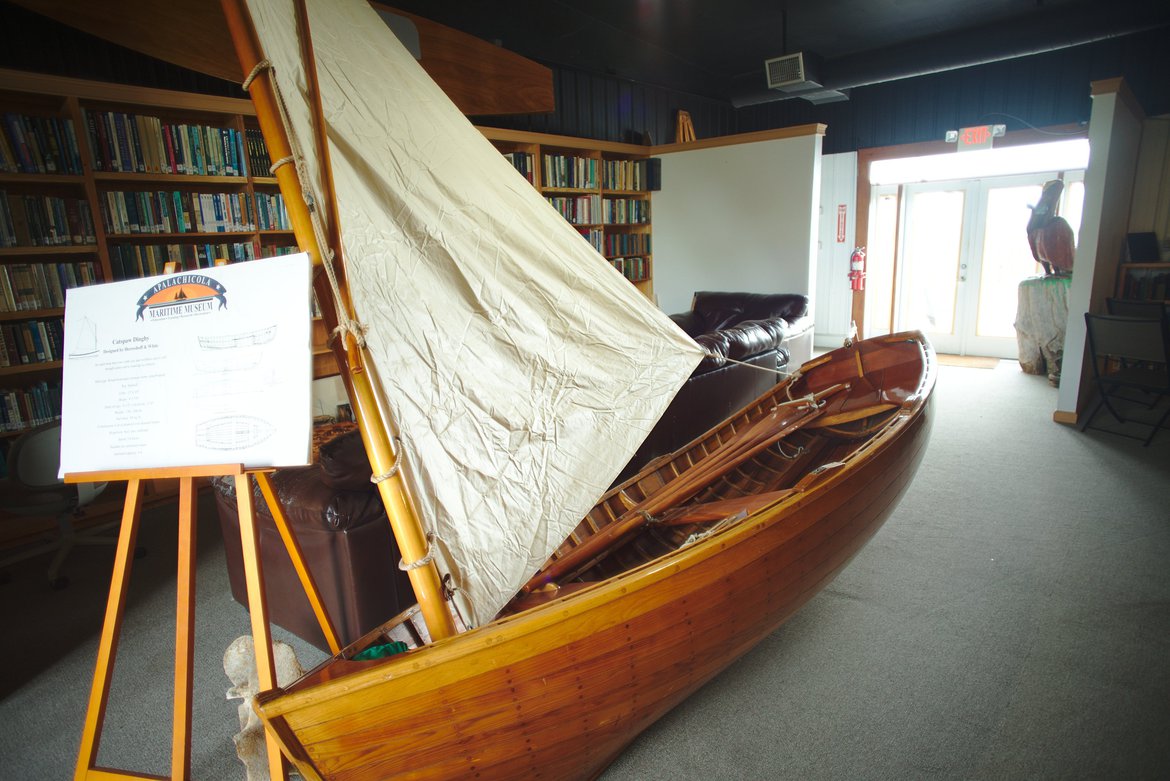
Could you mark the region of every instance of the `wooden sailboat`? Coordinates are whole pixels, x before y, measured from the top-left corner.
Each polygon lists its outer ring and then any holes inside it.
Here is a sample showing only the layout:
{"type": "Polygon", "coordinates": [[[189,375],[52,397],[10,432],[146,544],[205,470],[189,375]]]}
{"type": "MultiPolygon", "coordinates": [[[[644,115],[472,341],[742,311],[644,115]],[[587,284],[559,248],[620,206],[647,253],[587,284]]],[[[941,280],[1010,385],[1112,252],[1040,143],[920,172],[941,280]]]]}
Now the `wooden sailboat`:
{"type": "Polygon", "coordinates": [[[858,342],[812,362],[724,424],[608,492],[604,491],[702,356],[697,346],[628,284],[481,138],[359,0],[223,0],[223,8],[271,156],[297,162],[275,168],[298,240],[320,270],[315,284],[326,324],[339,327],[333,347],[418,604],[288,687],[261,694],[256,706],[270,733],[306,779],[594,778],[639,732],[767,635],[829,581],[884,521],[911,480],[928,439],[935,364],[932,349],[917,332],[858,342]]]}
{"type": "Polygon", "coordinates": [[[929,398],[936,377],[933,352],[920,334],[899,334],[854,344],[824,356],[682,451],[658,461],[606,494],[544,568],[494,622],[433,643],[413,610],[372,633],[282,691],[267,692],[258,699],[258,712],[305,777],[333,779],[595,778],[636,735],[778,627],[837,573],[878,529],[907,487],[924,452],[930,428],[929,398]],[[399,655],[368,661],[353,658],[365,651],[397,642],[414,648],[399,655]],[[628,527],[582,558],[573,554],[623,524],[628,527]]]}

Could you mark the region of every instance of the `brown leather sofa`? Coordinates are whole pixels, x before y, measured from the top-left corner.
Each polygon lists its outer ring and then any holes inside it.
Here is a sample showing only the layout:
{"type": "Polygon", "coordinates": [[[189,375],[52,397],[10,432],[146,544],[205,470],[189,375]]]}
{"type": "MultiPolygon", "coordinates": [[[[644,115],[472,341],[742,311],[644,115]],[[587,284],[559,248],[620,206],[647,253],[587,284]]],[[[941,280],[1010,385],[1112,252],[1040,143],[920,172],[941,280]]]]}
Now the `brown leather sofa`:
{"type": "Polygon", "coordinates": [[[782,377],[774,371],[764,371],[741,364],[781,371],[798,367],[812,356],[812,318],[808,316],[808,298],[802,295],[711,292],[695,293],[691,310],[670,317],[709,352],[682,387],[661,418],[615,481],[622,482],[655,458],[675,451],[718,424],[766,391],[782,377]]]}
{"type": "MultiPolygon", "coordinates": [[[[339,436],[321,446],[316,461],[312,466],[280,469],[271,474],[271,482],[298,541],[342,645],[346,645],[413,604],[414,598],[407,576],[398,567],[400,556],[376,488],[369,480],[371,470],[357,430],[339,436]]],[[[265,503],[253,481],[253,498],[260,535],[261,556],[271,621],[325,651],[328,647],[265,503]]],[[[223,537],[232,596],[241,605],[247,605],[234,479],[220,478],[212,480],[223,537]]]]}
{"type": "Polygon", "coordinates": [[[758,321],[779,329],[783,332],[780,345],[788,355],[789,364],[795,368],[801,366],[812,357],[814,320],[808,313],[809,298],[801,294],[772,294],[700,291],[694,294],[691,309],[683,313],[671,315],[672,320],[694,338],[729,328],[747,321],[758,321]]]}

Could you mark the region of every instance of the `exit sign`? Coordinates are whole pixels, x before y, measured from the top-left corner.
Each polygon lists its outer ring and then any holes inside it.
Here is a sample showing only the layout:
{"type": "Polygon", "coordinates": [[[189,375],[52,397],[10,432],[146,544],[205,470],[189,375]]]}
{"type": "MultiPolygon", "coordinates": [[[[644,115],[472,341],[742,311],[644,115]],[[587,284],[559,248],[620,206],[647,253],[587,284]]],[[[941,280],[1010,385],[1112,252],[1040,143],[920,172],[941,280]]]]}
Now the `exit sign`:
{"type": "Polygon", "coordinates": [[[1004,125],[984,125],[962,128],[957,131],[947,131],[946,140],[952,143],[956,143],[959,151],[979,150],[992,148],[993,138],[1002,137],[1007,129],[1004,125]]]}

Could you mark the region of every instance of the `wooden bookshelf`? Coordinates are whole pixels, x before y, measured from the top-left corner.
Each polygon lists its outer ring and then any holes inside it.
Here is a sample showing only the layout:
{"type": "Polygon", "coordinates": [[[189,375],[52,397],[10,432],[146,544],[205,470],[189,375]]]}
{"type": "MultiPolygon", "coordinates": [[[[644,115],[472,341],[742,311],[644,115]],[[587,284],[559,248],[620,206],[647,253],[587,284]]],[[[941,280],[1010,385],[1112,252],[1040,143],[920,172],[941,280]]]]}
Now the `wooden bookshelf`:
{"type": "Polygon", "coordinates": [[[7,336],[0,360],[0,439],[11,438],[25,428],[59,417],[64,291],[72,286],[161,274],[168,259],[185,271],[213,266],[219,258],[232,262],[296,250],[295,238],[284,215],[275,178],[269,174],[250,101],[0,70],[0,252],[0,336],[7,336]]]}
{"type": "Polygon", "coordinates": [[[1170,262],[1126,262],[1120,264],[1117,289],[1117,298],[1170,302],[1170,262]]]}
{"type": "Polygon", "coordinates": [[[481,132],[588,241],[648,298],[653,299],[653,262],[651,238],[651,192],[649,188],[650,147],[636,145],[485,127],[479,127],[481,132]]]}

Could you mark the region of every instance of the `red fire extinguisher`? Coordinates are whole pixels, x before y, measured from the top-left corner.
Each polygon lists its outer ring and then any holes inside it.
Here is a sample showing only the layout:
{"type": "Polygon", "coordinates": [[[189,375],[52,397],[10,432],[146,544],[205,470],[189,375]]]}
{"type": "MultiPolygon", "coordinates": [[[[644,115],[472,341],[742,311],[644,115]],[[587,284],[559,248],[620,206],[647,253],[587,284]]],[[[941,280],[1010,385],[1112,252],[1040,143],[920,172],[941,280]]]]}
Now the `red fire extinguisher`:
{"type": "Polygon", "coordinates": [[[850,288],[854,291],[863,291],[865,288],[865,282],[866,272],[865,268],[866,260],[866,252],[864,247],[856,247],[851,254],[849,272],[850,288]]]}

